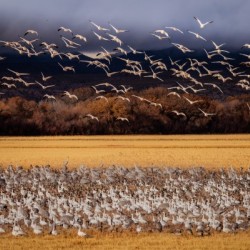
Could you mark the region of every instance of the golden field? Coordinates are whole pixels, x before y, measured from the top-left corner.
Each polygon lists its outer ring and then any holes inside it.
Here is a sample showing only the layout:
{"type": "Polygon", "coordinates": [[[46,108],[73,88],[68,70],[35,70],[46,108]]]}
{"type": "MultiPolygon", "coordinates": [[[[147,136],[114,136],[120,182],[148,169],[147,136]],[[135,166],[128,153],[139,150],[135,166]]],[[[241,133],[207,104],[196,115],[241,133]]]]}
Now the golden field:
{"type": "MultiPolygon", "coordinates": [[[[127,166],[127,167],[136,165],[143,166],[176,166],[180,167],[199,166],[203,166],[208,168],[227,167],[231,166],[248,168],[250,165],[250,135],[186,135],[182,136],[174,135],[169,136],[85,136],[63,137],[0,137],[0,165],[5,167],[12,163],[15,166],[21,165],[25,167],[32,165],[44,165],[49,164],[53,167],[61,167],[64,161],[69,161],[68,167],[76,167],[82,164],[92,167],[113,165],[114,164],[127,166]]],[[[185,236],[178,236],[168,233],[143,233],[139,234],[133,233],[118,233],[102,234],[97,232],[93,233],[93,238],[81,238],[76,235],[76,229],[66,233],[62,232],[57,236],[43,235],[45,236],[19,237],[15,238],[9,233],[1,235],[0,244],[0,249],[91,249],[95,250],[112,249],[195,249],[250,249],[250,232],[243,232],[235,234],[228,234],[218,233],[207,237],[185,236]]]]}
{"type": "Polygon", "coordinates": [[[14,249],[12,250],[23,249],[35,249],[39,250],[46,249],[50,250],[55,249],[91,249],[95,250],[118,249],[129,249],[127,250],[136,249],[176,249],[174,250],[182,249],[189,250],[202,249],[207,250],[216,249],[221,250],[226,249],[249,250],[250,246],[249,233],[227,234],[218,234],[207,237],[183,236],[179,236],[163,233],[155,233],[147,234],[143,233],[139,235],[133,234],[95,234],[95,237],[91,238],[82,238],[75,236],[77,234],[71,231],[71,234],[55,236],[39,236],[15,238],[9,235],[1,236],[0,244],[1,250],[14,249]]]}
{"type": "Polygon", "coordinates": [[[155,136],[77,136],[55,137],[0,137],[0,165],[5,167],[11,164],[15,166],[21,165],[25,167],[32,165],[45,165],[49,164],[53,167],[61,167],[65,161],[69,161],[68,167],[77,167],[83,164],[91,167],[117,165],[122,165],[127,167],[136,165],[141,166],[166,166],[179,167],[202,166],[212,168],[233,166],[247,168],[250,166],[250,135],[183,135],[155,136]]]}

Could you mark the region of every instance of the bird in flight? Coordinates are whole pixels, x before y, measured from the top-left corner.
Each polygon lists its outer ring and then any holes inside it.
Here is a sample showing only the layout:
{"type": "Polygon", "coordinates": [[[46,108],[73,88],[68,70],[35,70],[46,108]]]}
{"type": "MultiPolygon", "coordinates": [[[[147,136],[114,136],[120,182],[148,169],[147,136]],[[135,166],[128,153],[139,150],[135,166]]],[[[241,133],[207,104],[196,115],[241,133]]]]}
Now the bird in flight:
{"type": "Polygon", "coordinates": [[[28,73],[20,73],[10,69],[6,69],[9,71],[15,74],[17,77],[31,75],[28,73]]]}
{"type": "Polygon", "coordinates": [[[221,88],[215,84],[213,83],[204,83],[204,85],[211,86],[214,88],[218,89],[223,95],[223,92],[221,88]]]}
{"type": "Polygon", "coordinates": [[[217,114],[215,113],[208,113],[199,108],[198,108],[203,114],[205,117],[213,116],[217,114]]]}
{"type": "Polygon", "coordinates": [[[79,34],[77,34],[71,39],[75,39],[76,38],[85,42],[87,42],[87,38],[79,34]]]}
{"type": "Polygon", "coordinates": [[[46,86],[42,84],[37,81],[35,81],[37,85],[41,86],[43,90],[44,90],[48,88],[54,87],[56,85],[48,85],[46,86]]]}
{"type": "Polygon", "coordinates": [[[71,33],[73,37],[73,33],[71,29],[63,27],[64,26],[62,26],[58,28],[58,33],[60,31],[67,32],[71,33]]]}
{"type": "Polygon", "coordinates": [[[55,96],[46,94],[42,97],[45,98],[49,99],[47,100],[52,100],[56,101],[56,100],[55,96]]]}
{"type": "Polygon", "coordinates": [[[43,72],[41,72],[43,82],[44,81],[45,82],[53,77],[51,76],[44,76],[43,72]]]}
{"type": "Polygon", "coordinates": [[[196,103],[202,102],[202,100],[197,100],[193,101],[188,98],[184,96],[184,100],[185,99],[192,105],[196,103]]]}
{"type": "Polygon", "coordinates": [[[170,27],[168,26],[164,28],[170,29],[174,31],[180,32],[182,35],[183,33],[184,32],[179,29],[175,27],[171,26],[170,27]]]}
{"type": "Polygon", "coordinates": [[[99,121],[98,117],[95,116],[91,114],[87,114],[86,117],[90,118],[91,120],[95,120],[99,122],[99,121]]]}
{"type": "Polygon", "coordinates": [[[200,40],[208,41],[206,39],[197,33],[193,32],[188,30],[189,33],[194,35],[197,39],[202,39],[200,40]]]}
{"type": "Polygon", "coordinates": [[[58,61],[58,65],[62,68],[62,70],[66,72],[67,71],[71,71],[75,72],[75,68],[74,70],[73,66],[62,66],[58,61]]]}
{"type": "Polygon", "coordinates": [[[209,24],[213,23],[213,21],[210,21],[203,23],[200,21],[201,20],[196,17],[193,18],[198,22],[198,23],[201,29],[205,28],[205,26],[207,26],[209,24]]]}
{"type": "Polygon", "coordinates": [[[91,20],[88,21],[93,25],[100,31],[109,31],[109,29],[102,27],[98,25],[91,20]]]}
{"type": "Polygon", "coordinates": [[[125,121],[129,123],[129,122],[128,118],[122,117],[117,117],[116,120],[125,121]]]}
{"type": "Polygon", "coordinates": [[[180,112],[176,110],[173,110],[172,113],[174,113],[178,116],[182,116],[186,118],[186,114],[184,112],[180,112]]]}
{"type": "Polygon", "coordinates": [[[120,29],[118,29],[115,27],[109,22],[109,24],[115,32],[116,34],[121,33],[128,32],[128,30],[120,29]]]}
{"type": "Polygon", "coordinates": [[[78,97],[76,95],[72,94],[71,95],[68,91],[64,91],[63,95],[66,96],[67,96],[71,99],[76,99],[74,100],[78,101],[78,97]]]}
{"type": "Polygon", "coordinates": [[[24,35],[25,36],[29,34],[34,34],[38,36],[38,32],[34,30],[27,30],[24,35]]]}
{"type": "Polygon", "coordinates": [[[105,100],[107,103],[108,101],[107,97],[103,96],[104,95],[100,95],[98,96],[94,99],[99,100],[105,100]]]}

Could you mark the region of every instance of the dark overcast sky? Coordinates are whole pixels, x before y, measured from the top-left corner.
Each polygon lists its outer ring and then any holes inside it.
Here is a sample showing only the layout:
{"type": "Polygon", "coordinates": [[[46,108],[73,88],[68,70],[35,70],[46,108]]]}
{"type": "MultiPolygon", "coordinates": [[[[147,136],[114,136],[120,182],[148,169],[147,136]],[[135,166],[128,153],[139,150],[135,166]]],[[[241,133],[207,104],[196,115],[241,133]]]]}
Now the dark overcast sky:
{"type": "MultiPolygon", "coordinates": [[[[250,31],[249,27],[250,21],[250,1],[245,0],[155,0],[64,0],[1,0],[0,15],[0,40],[17,40],[19,35],[23,35],[24,31],[28,29],[37,29],[41,39],[52,41],[58,39],[57,27],[62,26],[71,28],[73,32],[86,35],[89,41],[87,49],[92,50],[105,43],[98,43],[91,32],[92,27],[88,21],[90,19],[103,26],[108,27],[109,21],[117,27],[130,30],[130,32],[125,34],[121,34],[120,38],[128,44],[141,49],[154,49],[167,47],[169,43],[165,41],[159,41],[153,38],[149,33],[157,29],[167,26],[175,26],[186,31],[187,29],[198,32],[209,40],[213,40],[219,43],[225,42],[230,47],[240,48],[243,43],[250,43],[250,31]],[[207,26],[204,30],[200,30],[192,16],[198,16],[202,21],[214,20],[213,24],[207,26]]],[[[172,41],[185,43],[185,45],[193,47],[202,47],[206,46],[203,41],[198,41],[190,34],[186,32],[184,36],[180,34],[169,32],[172,36],[172,41]]]]}

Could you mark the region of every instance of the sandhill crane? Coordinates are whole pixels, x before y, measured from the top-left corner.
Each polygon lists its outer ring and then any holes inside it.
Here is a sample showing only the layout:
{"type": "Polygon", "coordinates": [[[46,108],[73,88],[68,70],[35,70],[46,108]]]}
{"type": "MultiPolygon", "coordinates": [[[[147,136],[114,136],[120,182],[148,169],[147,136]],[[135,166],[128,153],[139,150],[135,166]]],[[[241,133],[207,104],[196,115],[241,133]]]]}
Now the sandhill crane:
{"type": "Polygon", "coordinates": [[[128,30],[120,29],[118,29],[115,27],[109,22],[109,24],[115,32],[117,34],[121,33],[128,32],[128,30]]]}
{"type": "Polygon", "coordinates": [[[63,95],[64,95],[70,98],[71,99],[76,99],[74,100],[78,101],[78,97],[76,95],[72,94],[71,95],[68,91],[64,91],[63,95]]]}
{"type": "Polygon", "coordinates": [[[198,108],[203,114],[205,117],[213,116],[217,114],[215,113],[208,113],[199,108],[198,108]]]}
{"type": "Polygon", "coordinates": [[[213,23],[213,21],[210,21],[203,23],[196,17],[193,18],[198,22],[198,23],[201,29],[205,28],[206,25],[213,23]]]}
{"type": "Polygon", "coordinates": [[[41,72],[43,82],[44,81],[45,82],[53,77],[51,76],[44,76],[43,72],[41,72]]]}

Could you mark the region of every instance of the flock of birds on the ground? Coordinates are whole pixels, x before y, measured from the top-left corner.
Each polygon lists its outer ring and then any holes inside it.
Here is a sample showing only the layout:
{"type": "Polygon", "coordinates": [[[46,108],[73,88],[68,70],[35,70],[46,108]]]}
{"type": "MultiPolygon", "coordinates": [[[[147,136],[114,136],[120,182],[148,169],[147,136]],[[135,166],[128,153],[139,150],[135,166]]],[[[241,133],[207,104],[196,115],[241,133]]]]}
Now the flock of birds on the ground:
{"type": "MultiPolygon", "coordinates": [[[[153,55],[149,55],[144,51],[140,51],[122,41],[121,35],[129,31],[127,30],[118,28],[110,23],[108,28],[103,27],[90,20],[89,21],[93,29],[92,33],[97,39],[104,42],[116,44],[118,46],[111,52],[101,46],[102,50],[96,54],[96,58],[89,60],[82,60],[81,58],[84,54],[82,47],[89,40],[83,35],[74,33],[71,29],[63,27],[58,27],[58,32],[63,45],[59,50],[59,46],[54,43],[48,43],[39,39],[38,31],[30,29],[25,32],[23,36],[20,36],[18,41],[0,41],[1,45],[16,51],[21,55],[26,55],[29,57],[47,54],[52,58],[56,58],[62,61],[57,64],[63,72],[76,72],[73,66],[64,63],[64,58],[70,60],[77,60],[88,67],[93,67],[101,69],[108,78],[121,73],[140,77],[151,78],[156,83],[163,83],[166,81],[159,75],[168,71],[173,76],[181,79],[186,84],[176,81],[176,86],[169,87],[169,96],[176,98],[184,98],[187,102],[187,104],[194,105],[203,101],[192,98],[190,94],[194,94],[203,93],[207,91],[215,91],[223,96],[223,89],[225,84],[236,81],[234,85],[247,93],[250,89],[249,75],[246,70],[250,65],[250,55],[246,53],[239,53],[242,57],[249,61],[243,61],[237,66],[234,65],[234,59],[227,55],[231,53],[222,47],[226,44],[221,44],[211,41],[212,51],[207,51],[204,47],[204,52],[207,58],[207,61],[200,61],[195,58],[189,57],[182,63],[169,57],[169,65],[167,65],[160,59],[155,59],[153,55]],[[114,58],[124,62],[125,66],[121,71],[110,71],[111,62],[114,58]],[[132,60],[127,57],[128,53],[142,55],[142,61],[132,60]],[[213,70],[209,67],[213,65],[219,65],[224,70],[213,70]],[[72,52],[65,52],[66,48],[72,50],[72,52]],[[204,77],[210,77],[209,83],[204,77]]],[[[8,75],[2,76],[0,85],[4,90],[13,89],[18,89],[20,83],[24,87],[29,87],[36,86],[44,91],[52,90],[57,86],[47,83],[53,76],[47,75],[41,72],[41,79],[36,79],[29,83],[26,78],[30,77],[30,73],[21,73],[9,68],[7,68],[8,75]]],[[[122,85],[116,86],[108,82],[92,85],[92,89],[97,93],[96,99],[108,101],[104,93],[113,92],[118,94],[117,98],[127,102],[132,98],[145,102],[162,110],[162,104],[136,95],[129,95],[128,93],[133,87],[122,85]]],[[[150,34],[160,40],[168,40],[167,46],[171,45],[185,54],[191,55],[194,51],[181,44],[172,41],[174,37],[169,32],[175,32],[184,35],[184,31],[172,26],[168,26],[163,29],[158,29],[150,34]]],[[[213,21],[203,23],[199,18],[193,17],[198,24],[200,31],[213,23],[213,21]]],[[[202,109],[197,105],[199,112],[206,117],[216,116],[216,112],[202,109]]],[[[207,44],[209,41],[198,33],[188,30],[189,34],[207,44]]],[[[52,101],[56,101],[58,97],[45,91],[42,98],[52,101]]],[[[61,93],[77,103],[78,96],[67,91],[61,93]]],[[[187,117],[185,113],[180,110],[171,110],[176,116],[187,117]]],[[[92,114],[85,114],[91,119],[99,121],[98,117],[92,114]]],[[[128,118],[124,117],[117,117],[118,120],[129,122],[128,118]]],[[[241,48],[250,49],[250,44],[244,44],[241,48]]],[[[246,108],[250,110],[250,104],[245,102],[246,108]]],[[[6,58],[0,56],[0,60],[5,60],[6,58]]],[[[0,93],[3,97],[5,92],[0,93]]]]}
{"type": "Polygon", "coordinates": [[[75,230],[75,234],[82,237],[92,237],[97,232],[167,232],[179,235],[187,235],[206,236],[216,232],[233,233],[249,230],[250,224],[250,169],[245,170],[228,169],[208,170],[201,167],[186,169],[163,167],[164,168],[151,167],[145,168],[135,167],[127,168],[120,166],[112,166],[108,168],[89,168],[82,166],[76,169],[69,170],[66,163],[61,169],[54,170],[47,166],[35,166],[26,170],[21,167],[14,168],[12,165],[5,169],[0,168],[0,233],[10,233],[15,236],[47,234],[56,235],[75,230]]]}

